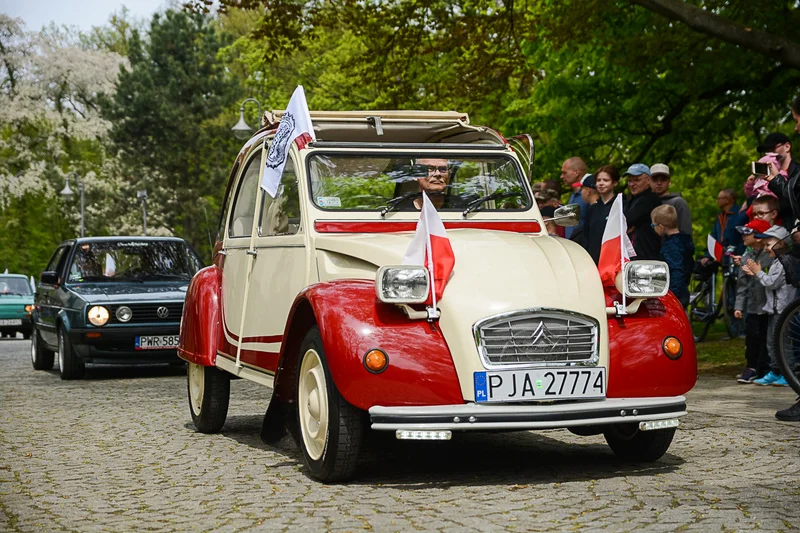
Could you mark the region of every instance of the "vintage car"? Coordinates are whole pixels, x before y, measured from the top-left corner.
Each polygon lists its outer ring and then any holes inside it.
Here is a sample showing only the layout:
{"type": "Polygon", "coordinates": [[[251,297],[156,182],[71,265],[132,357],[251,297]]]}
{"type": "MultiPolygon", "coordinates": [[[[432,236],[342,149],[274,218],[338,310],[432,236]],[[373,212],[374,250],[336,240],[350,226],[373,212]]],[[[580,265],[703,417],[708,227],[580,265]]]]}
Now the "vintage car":
{"type": "MultiPolygon", "coordinates": [[[[287,428],[299,443],[311,477],[330,483],[353,476],[366,430],[391,431],[400,439],[450,439],[465,431],[507,431],[566,427],[579,435],[604,434],[613,452],[629,460],[657,460],[667,451],[687,404],[683,395],[694,386],[697,373],[695,349],[686,313],[668,289],[666,264],[633,260],[617,277],[617,287],[604,288],[596,265],[579,244],[548,236],[528,182],[531,143],[512,143],[490,128],[471,125],[466,115],[453,112],[310,112],[316,139],[303,135],[286,147],[288,158],[275,198],[258,186],[283,114],[279,112],[241,148],[230,176],[212,265],[198,272],[189,286],[181,327],[178,355],[189,362],[187,391],[191,417],[199,432],[218,432],[225,423],[232,375],[273,388],[261,432],[266,443],[283,437],[287,428]],[[430,196],[446,228],[455,259],[452,275],[435,309],[425,303],[430,284],[425,266],[402,264],[419,219],[420,186],[434,175],[447,186],[430,196]]],[[[567,206],[557,213],[557,223],[575,224],[575,212],[567,206]]]]}
{"type": "Polygon", "coordinates": [[[18,332],[26,339],[30,338],[31,332],[31,313],[33,306],[33,293],[31,285],[27,277],[23,275],[11,274],[2,274],[0,278],[0,333],[4,337],[15,337],[18,332]]]}
{"type": "Polygon", "coordinates": [[[57,352],[61,379],[79,379],[83,377],[86,363],[121,364],[179,362],[176,351],[180,320],[189,281],[202,265],[197,255],[184,240],[177,238],[149,237],[94,237],[65,241],[57,247],[40,279],[35,296],[31,357],[34,370],[52,369],[57,352]]]}

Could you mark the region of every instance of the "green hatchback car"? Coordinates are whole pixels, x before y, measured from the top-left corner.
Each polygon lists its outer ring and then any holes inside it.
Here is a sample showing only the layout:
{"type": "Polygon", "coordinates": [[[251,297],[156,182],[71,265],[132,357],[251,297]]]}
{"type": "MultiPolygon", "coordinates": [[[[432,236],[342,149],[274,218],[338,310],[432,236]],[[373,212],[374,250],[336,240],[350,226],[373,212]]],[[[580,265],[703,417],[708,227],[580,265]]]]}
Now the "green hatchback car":
{"type": "Polygon", "coordinates": [[[14,337],[18,333],[22,333],[25,339],[30,339],[32,328],[31,317],[34,301],[34,294],[27,276],[15,274],[1,274],[0,279],[0,334],[4,337],[14,337]]]}

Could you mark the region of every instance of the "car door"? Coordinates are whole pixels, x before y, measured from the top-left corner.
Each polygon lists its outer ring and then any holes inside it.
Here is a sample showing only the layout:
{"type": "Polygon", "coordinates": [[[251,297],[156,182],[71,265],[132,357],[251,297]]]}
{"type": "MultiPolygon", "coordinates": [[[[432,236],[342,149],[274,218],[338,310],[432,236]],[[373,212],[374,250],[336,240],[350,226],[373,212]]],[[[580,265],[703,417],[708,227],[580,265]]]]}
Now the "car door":
{"type": "Polygon", "coordinates": [[[304,228],[302,228],[298,185],[297,161],[293,153],[286,162],[277,195],[273,198],[262,190],[257,228],[253,248],[255,252],[249,283],[247,305],[245,312],[242,348],[240,358],[242,363],[273,373],[277,367],[283,334],[291,306],[296,296],[308,283],[307,276],[308,270],[304,228]]]}
{"type": "Polygon", "coordinates": [[[222,303],[222,320],[221,337],[218,350],[229,357],[236,358],[239,344],[249,266],[251,262],[250,249],[255,223],[256,200],[258,195],[260,172],[262,165],[263,147],[257,147],[242,168],[232,196],[227,225],[225,229],[223,241],[223,251],[225,255],[222,277],[221,299],[222,303]]]}
{"type": "Polygon", "coordinates": [[[57,272],[59,276],[59,283],[55,285],[44,283],[40,280],[37,286],[35,298],[37,309],[35,316],[35,327],[39,330],[41,340],[51,347],[57,346],[57,338],[56,323],[61,304],[60,292],[63,292],[63,285],[66,280],[65,270],[67,261],[70,255],[71,244],[66,244],[58,247],[52,256],[45,270],[57,272]]]}

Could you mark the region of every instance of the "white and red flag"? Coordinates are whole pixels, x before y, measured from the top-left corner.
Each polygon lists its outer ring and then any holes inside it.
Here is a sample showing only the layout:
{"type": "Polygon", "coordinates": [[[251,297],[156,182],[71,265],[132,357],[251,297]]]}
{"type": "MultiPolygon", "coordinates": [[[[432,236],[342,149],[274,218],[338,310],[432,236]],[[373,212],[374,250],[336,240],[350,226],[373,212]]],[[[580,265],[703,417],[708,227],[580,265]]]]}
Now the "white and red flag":
{"type": "Polygon", "coordinates": [[[722,262],[723,254],[723,248],[722,244],[717,241],[713,236],[709,234],[707,240],[707,246],[710,256],[714,258],[718,262],[722,262]]]}
{"type": "Polygon", "coordinates": [[[262,177],[261,187],[275,199],[281,178],[289,152],[290,144],[298,137],[304,134],[308,134],[312,140],[316,140],[310,115],[303,87],[299,85],[295,90],[284,113],[281,117],[277,131],[267,154],[266,163],[262,177]]]}
{"type": "Polygon", "coordinates": [[[623,213],[622,194],[618,194],[612,205],[607,221],[602,240],[598,269],[604,286],[614,286],[617,273],[622,271],[625,263],[629,262],[631,257],[636,255],[627,233],[627,222],[623,213]]]}
{"type": "Polygon", "coordinates": [[[436,306],[436,302],[442,298],[442,294],[454,268],[455,257],[443,223],[437,211],[425,193],[422,193],[423,204],[420,218],[417,225],[415,234],[402,260],[403,265],[422,265],[429,269],[432,290],[426,303],[436,306]]]}

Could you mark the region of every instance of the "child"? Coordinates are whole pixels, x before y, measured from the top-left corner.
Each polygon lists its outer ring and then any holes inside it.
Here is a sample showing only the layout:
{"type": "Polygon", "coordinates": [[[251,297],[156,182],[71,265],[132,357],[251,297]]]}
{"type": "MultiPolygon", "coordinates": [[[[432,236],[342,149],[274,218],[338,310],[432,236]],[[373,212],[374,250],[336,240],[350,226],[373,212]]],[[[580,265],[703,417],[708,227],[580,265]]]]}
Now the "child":
{"type": "Polygon", "coordinates": [[[689,302],[689,277],[693,266],[694,246],[690,236],[679,231],[677,210],[671,205],[662,205],[653,209],[651,213],[651,225],[656,233],[663,239],[660,253],[662,260],[668,264],[670,279],[670,289],[685,308],[689,302]]]}
{"type": "Polygon", "coordinates": [[[774,247],[782,246],[789,237],[788,231],[781,226],[773,226],[764,232],[755,234],[756,238],[761,240],[763,247],[773,260],[769,273],[758,263],[752,259],[742,264],[742,269],[748,276],[754,276],[757,280],[766,290],[766,302],[764,309],[768,316],[767,350],[769,358],[770,372],[761,378],[753,381],[757,384],[764,385],[789,386],[782,374],[778,363],[774,338],[776,325],[778,316],[794,298],[795,289],[786,283],[783,267],[779,261],[774,261],[775,255],[774,247]]]}
{"type": "MultiPolygon", "coordinates": [[[[768,316],[763,308],[766,303],[766,290],[753,276],[749,276],[740,269],[738,276],[734,316],[738,319],[743,318],[745,310],[748,315],[744,318],[745,330],[745,348],[746,366],[743,372],[737,377],[737,381],[744,384],[751,383],[760,376],[765,374],[768,360],[767,349],[768,316]]],[[[747,248],[743,255],[739,257],[734,257],[736,264],[747,264],[751,259],[766,269],[773,261],[762,247],[762,242],[754,236],[770,229],[770,224],[763,220],[755,219],[743,226],[735,227],[743,236],[744,243],[747,248]]]]}

